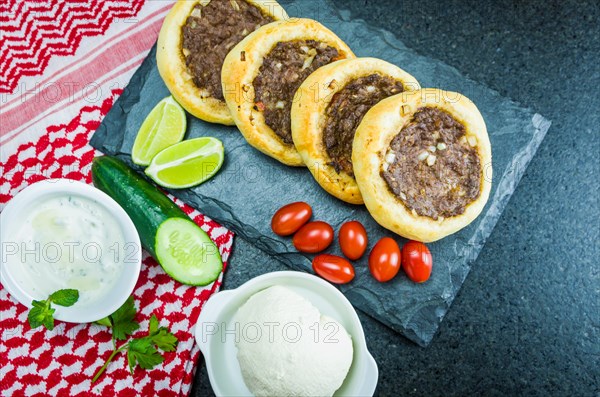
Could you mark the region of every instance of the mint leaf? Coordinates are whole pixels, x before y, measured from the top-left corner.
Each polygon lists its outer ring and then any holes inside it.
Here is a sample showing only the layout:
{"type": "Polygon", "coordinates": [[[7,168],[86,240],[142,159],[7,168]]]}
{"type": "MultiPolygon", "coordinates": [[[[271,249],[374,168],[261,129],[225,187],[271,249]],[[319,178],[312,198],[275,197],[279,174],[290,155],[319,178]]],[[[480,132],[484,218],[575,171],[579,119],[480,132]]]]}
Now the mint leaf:
{"type": "Polygon", "coordinates": [[[128,345],[128,349],[127,356],[130,370],[132,374],[136,364],[145,369],[150,369],[163,362],[164,358],[160,354],[153,345],[151,339],[144,337],[146,338],[135,339],[131,340],[128,345]]]}
{"type": "Polygon", "coordinates": [[[113,338],[120,340],[125,340],[139,328],[139,324],[134,320],[136,312],[133,296],[130,296],[125,303],[110,316],[112,322],[113,338]]]}
{"type": "Polygon", "coordinates": [[[32,307],[28,314],[28,321],[32,329],[42,326],[46,327],[49,330],[53,330],[54,326],[54,317],[55,309],[51,309],[51,303],[55,303],[61,306],[66,306],[64,307],[72,306],[79,298],[79,291],[72,289],[63,289],[53,293],[44,301],[40,301],[32,300],[32,307]]]}
{"type": "Polygon", "coordinates": [[[28,321],[32,329],[45,325],[47,329],[51,330],[54,328],[54,324],[53,317],[54,309],[51,309],[49,301],[35,301],[31,301],[33,306],[30,310],[28,314],[28,321]]]}
{"type": "Polygon", "coordinates": [[[44,301],[39,301],[33,300],[32,303],[32,305],[34,308],[47,309],[50,307],[50,303],[48,300],[44,301]]]}
{"type": "Polygon", "coordinates": [[[53,330],[54,326],[54,319],[53,315],[55,311],[54,309],[49,308],[45,316],[42,321],[43,324],[45,328],[51,331],[53,330]]]}
{"type": "Polygon", "coordinates": [[[50,295],[49,299],[51,302],[61,306],[68,307],[72,306],[78,301],[79,297],[79,291],[75,289],[62,289],[57,291],[50,295]]]}

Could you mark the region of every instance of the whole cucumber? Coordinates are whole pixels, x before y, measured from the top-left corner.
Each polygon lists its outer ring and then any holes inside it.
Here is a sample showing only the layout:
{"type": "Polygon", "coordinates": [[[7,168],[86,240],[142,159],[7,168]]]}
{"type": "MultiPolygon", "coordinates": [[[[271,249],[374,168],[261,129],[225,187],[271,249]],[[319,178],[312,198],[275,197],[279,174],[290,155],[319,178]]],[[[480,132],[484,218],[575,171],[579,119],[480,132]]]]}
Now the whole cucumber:
{"type": "Polygon", "coordinates": [[[206,285],[217,279],[223,268],[221,256],[216,246],[205,232],[191,220],[179,207],[157,188],[116,157],[102,156],[94,159],[92,166],[92,178],[95,186],[109,195],[124,209],[133,222],[138,232],[142,246],[153,256],[170,276],[181,283],[192,285],[206,285]]]}
{"type": "Polygon", "coordinates": [[[156,229],[166,220],[175,217],[190,219],[178,206],[156,187],[142,177],[125,163],[117,158],[109,156],[101,156],[94,159],[92,165],[92,178],[94,186],[111,196],[127,213],[136,227],[143,247],[156,259],[155,240],[156,229]]]}

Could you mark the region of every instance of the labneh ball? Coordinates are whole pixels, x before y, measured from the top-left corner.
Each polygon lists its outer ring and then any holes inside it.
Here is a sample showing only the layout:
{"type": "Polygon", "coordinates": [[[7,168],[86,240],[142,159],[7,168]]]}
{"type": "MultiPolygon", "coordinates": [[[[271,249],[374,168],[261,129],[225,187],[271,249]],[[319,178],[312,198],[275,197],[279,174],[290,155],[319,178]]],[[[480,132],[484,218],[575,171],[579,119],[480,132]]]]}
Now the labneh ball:
{"type": "Polygon", "coordinates": [[[338,322],[324,315],[304,297],[285,287],[274,286],[254,294],[238,311],[235,318],[236,328],[240,329],[240,336],[236,343],[238,351],[237,356],[246,386],[255,396],[330,396],[341,387],[352,363],[353,349],[351,337],[338,322]]]}

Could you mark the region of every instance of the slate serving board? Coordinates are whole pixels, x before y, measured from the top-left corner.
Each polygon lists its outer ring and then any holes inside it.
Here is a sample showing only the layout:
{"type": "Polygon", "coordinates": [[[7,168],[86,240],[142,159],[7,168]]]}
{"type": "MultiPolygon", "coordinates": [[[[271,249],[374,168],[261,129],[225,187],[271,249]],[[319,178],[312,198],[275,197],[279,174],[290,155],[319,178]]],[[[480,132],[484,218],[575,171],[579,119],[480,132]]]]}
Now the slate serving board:
{"type": "MultiPolygon", "coordinates": [[[[415,76],[423,87],[435,87],[463,93],[474,101],[486,120],[493,150],[493,185],[489,201],[480,217],[462,231],[430,245],[434,261],[434,268],[430,280],[423,284],[414,284],[402,272],[393,280],[385,284],[378,283],[369,275],[366,256],[355,262],[356,277],[353,282],[340,288],[354,306],[387,325],[423,347],[428,345],[487,239],[550,125],[549,121],[535,114],[484,86],[466,78],[455,69],[441,62],[421,56],[406,47],[390,33],[372,28],[360,20],[351,21],[345,13],[340,13],[325,0],[280,1],[290,15],[317,19],[334,31],[351,46],[357,56],[375,56],[396,64],[415,76]]],[[[249,147],[236,128],[209,124],[189,116],[187,137],[212,136],[224,141],[226,160],[221,171],[211,180],[193,189],[170,191],[174,195],[223,224],[267,254],[264,260],[278,260],[293,269],[311,272],[311,257],[295,252],[290,239],[277,237],[270,231],[270,220],[274,212],[284,204],[301,200],[312,204],[315,219],[327,221],[337,230],[344,221],[356,219],[364,223],[369,235],[369,250],[380,237],[394,235],[376,224],[363,206],[348,205],[330,196],[319,187],[306,169],[287,167],[249,147]]],[[[131,164],[130,153],[138,129],[149,111],[169,93],[157,72],[154,47],[138,70],[93,137],[91,144],[104,153],[118,156],[131,164]]],[[[338,244],[333,244],[327,252],[339,254],[338,244]]],[[[398,236],[399,245],[405,241],[398,236]]],[[[245,263],[239,257],[236,263],[245,263]]]]}

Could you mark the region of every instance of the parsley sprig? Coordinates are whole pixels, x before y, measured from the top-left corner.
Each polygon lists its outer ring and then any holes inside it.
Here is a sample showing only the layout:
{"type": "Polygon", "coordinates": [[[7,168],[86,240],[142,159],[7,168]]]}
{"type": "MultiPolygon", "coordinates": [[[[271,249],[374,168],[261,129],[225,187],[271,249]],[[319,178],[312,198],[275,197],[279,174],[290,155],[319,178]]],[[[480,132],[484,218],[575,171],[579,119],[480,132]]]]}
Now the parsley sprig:
{"type": "Polygon", "coordinates": [[[96,322],[99,324],[111,327],[112,331],[113,351],[105,363],[94,376],[91,383],[94,383],[104,372],[113,358],[123,351],[127,351],[127,358],[129,367],[132,374],[136,365],[144,369],[150,369],[163,362],[164,358],[160,353],[158,349],[168,352],[176,350],[178,339],[165,327],[161,327],[155,314],[150,317],[148,335],[143,337],[133,338],[119,347],[117,347],[117,340],[124,341],[128,339],[135,331],[139,329],[139,324],[135,320],[136,311],[134,303],[133,297],[129,297],[127,301],[114,313],[108,317],[96,322]]]}
{"type": "Polygon", "coordinates": [[[54,316],[55,310],[50,306],[53,304],[66,307],[74,305],[79,300],[79,294],[78,290],[72,289],[62,289],[53,293],[44,301],[32,300],[32,307],[28,314],[28,321],[32,329],[39,327],[43,325],[49,330],[53,330],[54,326],[54,316]]]}

